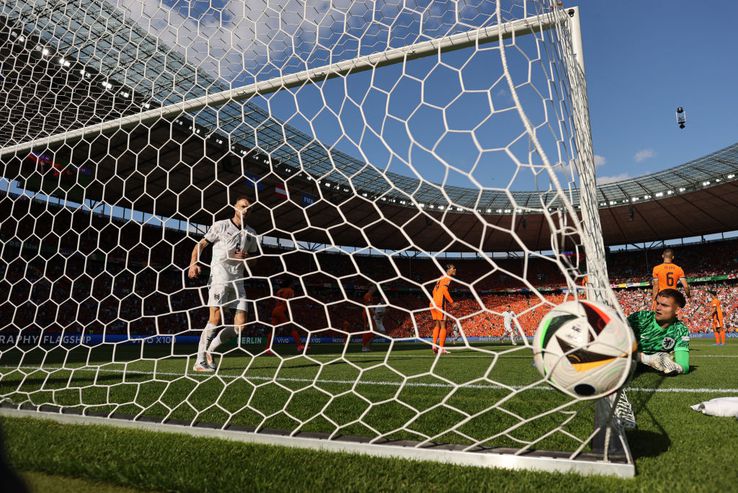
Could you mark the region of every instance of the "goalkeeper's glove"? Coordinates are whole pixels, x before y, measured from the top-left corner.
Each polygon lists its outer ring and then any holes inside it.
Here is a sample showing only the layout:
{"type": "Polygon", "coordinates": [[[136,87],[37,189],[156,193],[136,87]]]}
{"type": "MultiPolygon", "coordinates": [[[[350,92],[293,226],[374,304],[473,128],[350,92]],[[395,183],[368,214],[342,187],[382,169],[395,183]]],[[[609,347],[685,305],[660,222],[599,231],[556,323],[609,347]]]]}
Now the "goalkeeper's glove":
{"type": "Polygon", "coordinates": [[[639,353],[639,361],[644,364],[661,372],[667,375],[680,374],[684,372],[683,368],[670,357],[669,353],[663,352],[656,352],[658,353],[651,354],[639,353]]]}

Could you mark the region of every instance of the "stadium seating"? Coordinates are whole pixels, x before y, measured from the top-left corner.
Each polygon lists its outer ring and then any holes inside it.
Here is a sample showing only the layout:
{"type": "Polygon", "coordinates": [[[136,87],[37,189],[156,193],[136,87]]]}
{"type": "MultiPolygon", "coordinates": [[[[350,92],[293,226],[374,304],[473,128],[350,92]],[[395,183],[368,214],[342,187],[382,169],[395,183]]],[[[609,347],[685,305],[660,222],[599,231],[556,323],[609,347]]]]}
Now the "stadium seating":
{"type": "MultiPolygon", "coordinates": [[[[100,332],[143,335],[179,333],[206,324],[202,283],[187,280],[183,270],[194,243],[193,237],[174,229],[139,225],[83,210],[74,211],[36,200],[0,201],[0,213],[21,216],[14,231],[2,231],[4,237],[13,238],[2,252],[3,288],[9,296],[0,307],[2,332],[96,333],[100,332]],[[172,260],[181,259],[182,269],[168,267],[172,260]],[[49,259],[45,251],[58,252],[49,259]]],[[[467,336],[498,336],[502,334],[501,312],[510,304],[524,330],[530,336],[550,305],[562,301],[563,294],[548,293],[546,302],[524,290],[529,287],[517,280],[526,266],[520,258],[493,259],[498,269],[494,271],[488,259],[432,259],[423,257],[316,253],[266,248],[254,274],[270,279],[246,283],[250,299],[259,300],[249,326],[257,334],[266,330],[274,300],[270,296],[285,273],[301,275],[304,291],[291,304],[293,319],[306,329],[337,336],[336,329],[362,330],[361,297],[371,281],[379,283],[388,303],[393,306],[384,317],[389,334],[400,337],[414,336],[416,326],[420,336],[427,336],[432,324],[427,309],[430,289],[447,261],[457,264],[459,281],[451,289],[458,302],[452,311],[467,336]]],[[[738,240],[689,245],[676,249],[677,259],[691,277],[734,273],[738,264],[738,240]]],[[[608,258],[611,280],[616,283],[650,281],[650,269],[660,261],[660,249],[611,253],[608,258]]],[[[693,331],[709,329],[708,285],[695,285],[694,296],[681,316],[693,331]]],[[[555,262],[531,257],[526,268],[536,274],[535,287],[557,288],[564,284],[555,262]]],[[[738,324],[738,284],[709,285],[722,301],[728,327],[738,324]]],[[[650,289],[618,289],[617,296],[626,314],[650,306],[650,289]]]]}

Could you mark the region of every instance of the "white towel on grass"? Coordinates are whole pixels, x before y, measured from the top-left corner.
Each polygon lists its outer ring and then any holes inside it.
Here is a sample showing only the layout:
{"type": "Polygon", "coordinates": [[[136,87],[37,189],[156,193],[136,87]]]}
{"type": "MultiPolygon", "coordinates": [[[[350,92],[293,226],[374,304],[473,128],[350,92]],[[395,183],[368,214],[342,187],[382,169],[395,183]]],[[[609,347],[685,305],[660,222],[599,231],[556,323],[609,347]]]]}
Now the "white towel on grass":
{"type": "Polygon", "coordinates": [[[738,417],[738,397],[720,397],[691,406],[692,409],[707,415],[725,417],[738,417]]]}

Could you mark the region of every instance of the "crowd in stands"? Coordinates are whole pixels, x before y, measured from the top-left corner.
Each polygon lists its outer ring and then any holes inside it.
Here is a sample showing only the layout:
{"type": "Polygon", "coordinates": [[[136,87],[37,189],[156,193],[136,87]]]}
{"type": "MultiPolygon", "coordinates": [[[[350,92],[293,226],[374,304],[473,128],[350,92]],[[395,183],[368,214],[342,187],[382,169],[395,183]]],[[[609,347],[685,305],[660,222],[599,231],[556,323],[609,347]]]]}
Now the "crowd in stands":
{"type": "MultiPolygon", "coordinates": [[[[694,332],[707,332],[711,330],[711,319],[712,309],[710,304],[712,297],[708,291],[714,291],[721,303],[724,314],[724,324],[730,329],[738,328],[738,284],[720,283],[692,285],[692,297],[687,300],[687,304],[680,314],[680,319],[694,332]]],[[[648,310],[651,306],[651,289],[623,289],[616,292],[620,304],[624,312],[628,314],[641,310],[648,310]]]]}
{"type": "MultiPolygon", "coordinates": [[[[688,277],[702,277],[736,273],[738,269],[738,240],[727,240],[700,244],[693,244],[682,247],[672,247],[676,253],[675,263],[683,267],[688,277]]],[[[662,247],[644,250],[632,250],[609,253],[607,261],[611,283],[622,283],[644,281],[649,281],[651,270],[654,266],[661,263],[662,247]]]]}
{"type": "MultiPolygon", "coordinates": [[[[174,334],[200,329],[206,324],[205,291],[206,272],[199,281],[188,281],[184,271],[196,238],[174,230],[114,220],[108,217],[42,205],[30,200],[0,201],[0,213],[17,219],[0,222],[3,241],[0,288],[8,295],[0,305],[0,331],[18,331],[63,333],[174,334]]],[[[248,296],[254,303],[248,329],[260,333],[268,330],[274,293],[287,274],[301,278],[297,298],[290,302],[291,318],[302,328],[320,335],[339,335],[363,330],[361,297],[372,282],[380,284],[380,303],[389,305],[384,322],[390,334],[397,337],[427,336],[432,325],[428,308],[430,290],[442,271],[447,258],[431,259],[406,255],[366,256],[266,248],[247,285],[248,296]]],[[[531,336],[548,309],[564,300],[564,293],[554,290],[533,294],[526,288],[564,286],[564,278],[556,262],[541,255],[526,258],[486,259],[448,259],[459,267],[451,292],[457,301],[451,312],[467,336],[500,336],[503,330],[501,313],[510,305],[522,329],[531,336]]],[[[683,266],[689,277],[735,273],[738,262],[738,240],[693,245],[676,249],[678,263],[683,266]]],[[[710,329],[707,288],[716,290],[723,305],[727,327],[738,326],[738,283],[693,285],[693,295],[681,316],[694,332],[710,329]]],[[[660,249],[612,253],[608,258],[611,279],[616,282],[650,282],[651,268],[660,261],[660,249]]],[[[650,307],[650,289],[620,289],[616,294],[626,314],[650,307]]]]}

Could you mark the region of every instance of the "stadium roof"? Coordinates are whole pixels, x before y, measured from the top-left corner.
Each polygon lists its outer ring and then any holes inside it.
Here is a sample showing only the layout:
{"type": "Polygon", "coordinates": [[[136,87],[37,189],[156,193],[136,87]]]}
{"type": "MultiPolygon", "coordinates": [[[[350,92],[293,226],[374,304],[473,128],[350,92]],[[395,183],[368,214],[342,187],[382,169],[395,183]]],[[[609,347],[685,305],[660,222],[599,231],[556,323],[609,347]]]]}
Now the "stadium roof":
{"type": "MultiPolygon", "coordinates": [[[[227,200],[228,189],[243,183],[244,173],[260,182],[256,190],[260,203],[266,206],[252,218],[258,231],[302,240],[347,245],[371,245],[390,249],[419,248],[432,251],[480,248],[487,251],[521,250],[521,243],[530,249],[550,249],[548,226],[541,214],[524,214],[526,208],[558,207],[556,194],[544,192],[478,190],[437,184],[380,170],[340,151],[329,150],[311,136],[278,121],[257,104],[232,102],[217,111],[209,110],[114,133],[108,140],[96,137],[82,153],[99,157],[97,176],[104,186],[90,186],[87,194],[109,203],[207,224],[227,200]],[[292,201],[285,202],[275,195],[275,186],[284,184],[292,201]],[[305,197],[323,198],[305,209],[305,197]],[[500,229],[515,229],[517,239],[500,229]],[[451,230],[467,244],[452,240],[451,230]],[[413,202],[426,206],[421,215],[413,202]]],[[[49,45],[60,55],[117,87],[134,94],[122,108],[115,98],[106,101],[107,110],[72,120],[26,127],[33,134],[21,136],[1,130],[2,146],[80,126],[139,111],[151,105],[167,105],[229,88],[183,58],[103,0],[76,0],[60,3],[38,0],[0,13],[28,34],[49,45]]],[[[607,244],[637,242],[738,230],[738,143],[709,155],[668,170],[597,187],[604,237],[607,244]]],[[[578,205],[578,189],[568,193],[578,205]]],[[[108,96],[102,90],[97,101],[108,96]]],[[[5,169],[12,177],[12,166],[5,169]]]]}

